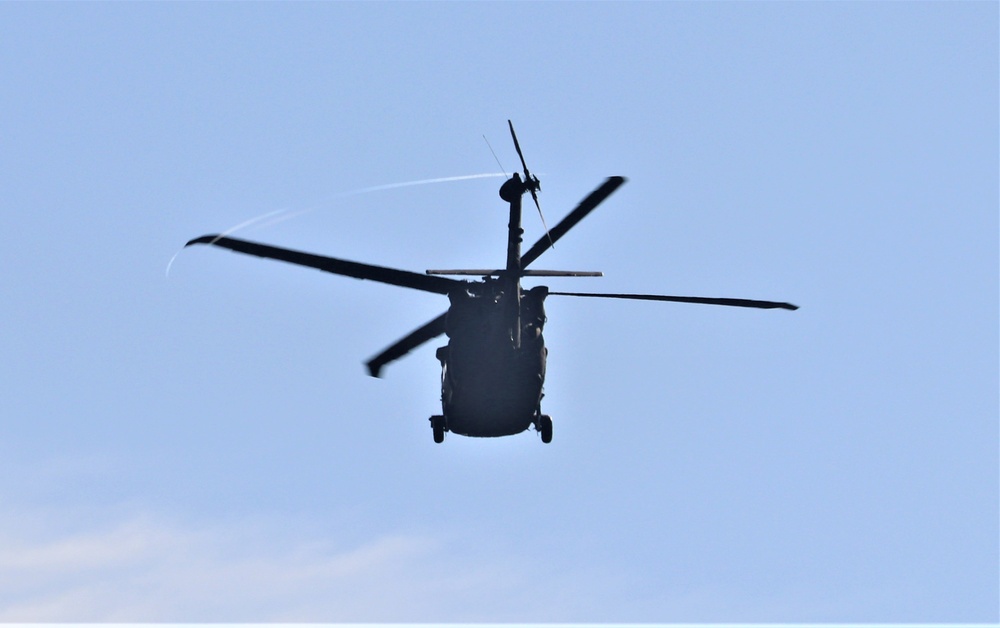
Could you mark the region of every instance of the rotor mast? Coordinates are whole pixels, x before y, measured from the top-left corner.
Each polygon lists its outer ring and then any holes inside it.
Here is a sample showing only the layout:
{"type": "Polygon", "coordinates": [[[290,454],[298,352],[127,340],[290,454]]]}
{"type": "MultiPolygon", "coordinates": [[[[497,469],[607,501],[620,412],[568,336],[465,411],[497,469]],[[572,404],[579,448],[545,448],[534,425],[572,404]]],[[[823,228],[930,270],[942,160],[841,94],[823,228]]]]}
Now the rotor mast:
{"type": "Polygon", "coordinates": [[[522,180],[519,174],[515,172],[511,178],[502,185],[499,192],[502,199],[508,202],[510,207],[508,229],[507,259],[505,271],[501,276],[502,287],[508,315],[507,320],[511,322],[511,339],[515,348],[521,348],[520,292],[520,280],[522,269],[521,254],[520,250],[523,232],[521,225],[522,206],[521,197],[527,191],[537,191],[539,186],[537,178],[530,178],[526,181],[522,180]]]}
{"type": "Polygon", "coordinates": [[[521,198],[527,188],[517,172],[500,188],[500,196],[509,203],[509,214],[506,273],[518,279],[521,271],[521,259],[520,248],[522,240],[523,230],[521,226],[522,209],[521,198]]]}

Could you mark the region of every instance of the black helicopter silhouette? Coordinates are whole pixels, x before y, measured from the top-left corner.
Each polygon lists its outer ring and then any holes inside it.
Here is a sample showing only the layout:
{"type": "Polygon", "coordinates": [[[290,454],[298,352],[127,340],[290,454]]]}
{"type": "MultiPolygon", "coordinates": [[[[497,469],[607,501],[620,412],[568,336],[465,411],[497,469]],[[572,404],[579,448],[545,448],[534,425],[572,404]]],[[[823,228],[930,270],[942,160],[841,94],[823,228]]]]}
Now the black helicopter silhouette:
{"type": "Polygon", "coordinates": [[[424,274],[322,256],[216,235],[206,235],[191,240],[185,245],[208,244],[259,257],[274,259],[346,276],[447,295],[450,301],[449,310],[398,341],[366,362],[370,374],[377,378],[384,366],[439,335],[447,333],[448,343],[436,351],[442,370],[442,414],[430,417],[435,442],[442,443],[446,431],[470,437],[495,437],[519,434],[533,425],[547,444],[552,439],[552,419],[540,411],[547,355],[542,332],[545,321],[544,302],[549,295],[676,302],[757,308],[797,310],[797,306],[788,303],[759,300],[635,294],[583,293],[550,291],[544,285],[523,290],[520,279],[531,276],[602,276],[594,272],[527,270],[528,266],[625,182],[625,177],[611,176],[522,255],[521,250],[521,197],[528,191],[538,208],[539,178],[530,174],[511,122],[507,122],[525,177],[515,173],[500,187],[499,194],[509,205],[507,260],[504,269],[456,270],[429,270],[424,274]],[[442,275],[481,276],[480,281],[453,280],[442,275]]]}

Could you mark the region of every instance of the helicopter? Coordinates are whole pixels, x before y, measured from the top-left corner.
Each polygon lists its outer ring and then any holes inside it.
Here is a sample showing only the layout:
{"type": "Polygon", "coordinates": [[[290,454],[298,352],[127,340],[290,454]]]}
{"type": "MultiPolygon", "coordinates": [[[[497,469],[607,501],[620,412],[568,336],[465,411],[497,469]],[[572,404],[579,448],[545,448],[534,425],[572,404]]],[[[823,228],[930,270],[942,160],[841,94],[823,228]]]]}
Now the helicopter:
{"type": "Polygon", "coordinates": [[[449,310],[405,336],[366,362],[369,375],[379,377],[383,368],[423,344],[445,333],[449,341],[435,352],[441,368],[441,414],[430,417],[434,442],[443,443],[446,432],[471,437],[497,437],[519,434],[534,426],[544,443],[552,442],[553,419],[541,411],[547,354],[542,332],[546,319],[543,301],[550,296],[563,296],[676,302],[767,309],[799,309],[790,303],[758,300],[641,294],[588,293],[551,291],[545,286],[522,288],[521,278],[603,276],[601,272],[534,270],[527,267],[627,181],[621,176],[610,176],[522,255],[522,197],[528,192],[542,217],[538,194],[541,188],[539,179],[529,171],[511,121],[507,120],[511,136],[523,169],[523,177],[516,172],[500,186],[499,195],[509,206],[506,265],[502,268],[488,269],[428,270],[423,274],[287,249],[215,234],[192,239],[184,245],[206,244],[264,258],[273,259],[336,274],[448,296],[449,310]],[[477,276],[479,280],[463,280],[450,277],[477,276]]]}

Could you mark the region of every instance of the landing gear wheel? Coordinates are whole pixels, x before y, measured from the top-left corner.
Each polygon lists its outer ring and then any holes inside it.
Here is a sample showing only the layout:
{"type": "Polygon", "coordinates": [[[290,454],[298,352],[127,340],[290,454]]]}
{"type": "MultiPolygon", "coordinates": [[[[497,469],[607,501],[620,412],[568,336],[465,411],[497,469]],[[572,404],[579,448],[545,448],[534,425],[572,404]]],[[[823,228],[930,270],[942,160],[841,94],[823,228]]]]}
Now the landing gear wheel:
{"type": "Polygon", "coordinates": [[[432,426],[434,442],[437,443],[442,443],[444,439],[445,427],[445,416],[435,415],[430,418],[431,426],[432,426]]]}
{"type": "Polygon", "coordinates": [[[539,417],[538,430],[541,435],[541,439],[543,443],[550,443],[552,439],[552,435],[553,425],[551,417],[548,415],[542,415],[539,417]]]}

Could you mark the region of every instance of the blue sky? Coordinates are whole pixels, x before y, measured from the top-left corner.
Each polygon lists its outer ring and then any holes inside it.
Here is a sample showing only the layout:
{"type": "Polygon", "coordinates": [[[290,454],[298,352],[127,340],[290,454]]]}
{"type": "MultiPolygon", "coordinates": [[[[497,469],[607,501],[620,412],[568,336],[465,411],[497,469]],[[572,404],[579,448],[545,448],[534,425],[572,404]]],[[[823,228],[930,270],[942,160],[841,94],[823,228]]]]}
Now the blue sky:
{"type": "MultiPolygon", "coordinates": [[[[305,4],[0,4],[0,290],[4,296],[0,329],[0,620],[109,621],[998,621],[998,4],[981,3],[305,4]],[[744,297],[797,302],[798,312],[608,301],[548,300],[549,371],[543,407],[555,420],[554,443],[544,446],[534,432],[503,439],[432,438],[426,418],[440,408],[434,344],[389,367],[381,381],[365,376],[361,362],[445,309],[444,298],[203,248],[176,253],[186,240],[280,210],[309,212],[236,232],[247,239],[405,269],[492,266],[503,261],[506,209],[496,194],[499,178],[350,193],[378,185],[498,171],[484,134],[508,172],[518,164],[505,127],[512,118],[531,169],[542,177],[541,203],[551,226],[610,174],[630,181],[546,254],[539,267],[605,271],[602,279],[551,279],[552,289],[744,297]]],[[[542,235],[537,216],[525,214],[528,243],[542,235]]]]}

